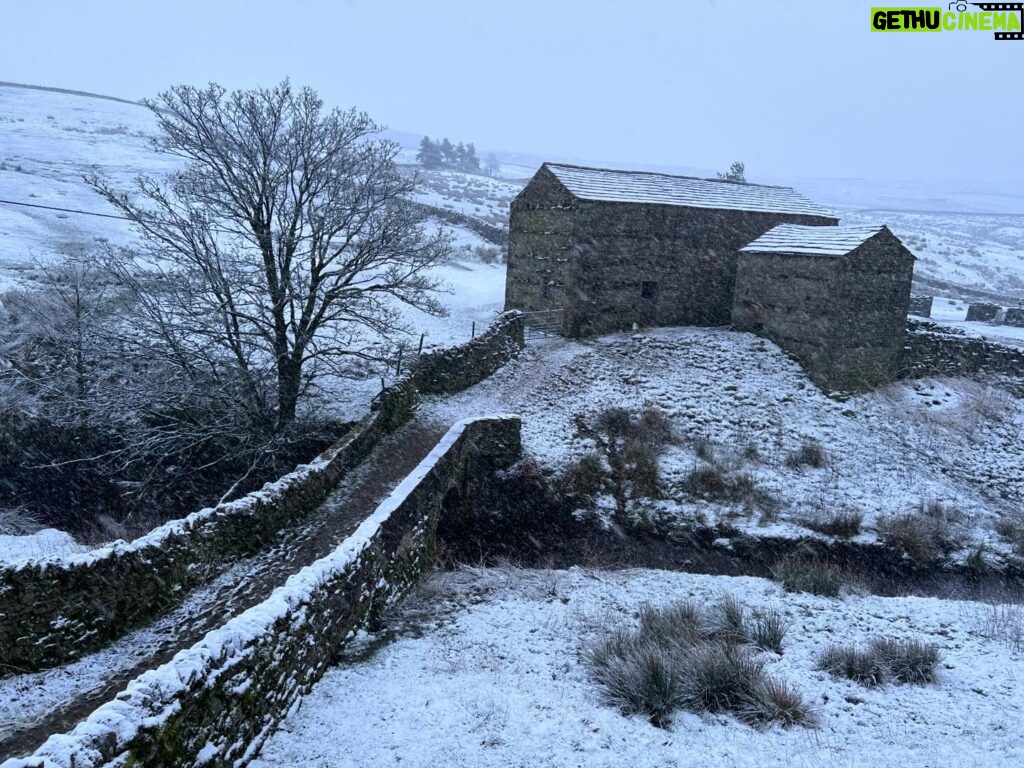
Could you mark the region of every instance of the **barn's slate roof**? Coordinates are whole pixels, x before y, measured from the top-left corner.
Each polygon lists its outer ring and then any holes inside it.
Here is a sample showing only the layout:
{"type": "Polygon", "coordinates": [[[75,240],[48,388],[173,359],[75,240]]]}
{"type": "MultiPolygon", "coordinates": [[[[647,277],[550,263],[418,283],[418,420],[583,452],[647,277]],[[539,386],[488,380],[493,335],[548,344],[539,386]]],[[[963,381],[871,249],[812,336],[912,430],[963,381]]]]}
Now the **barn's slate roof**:
{"type": "Polygon", "coordinates": [[[647,172],[611,170],[545,162],[545,167],[577,198],[588,200],[671,205],[685,207],[834,217],[834,213],[810,201],[791,188],[732,182],[647,172]]]}
{"type": "Polygon", "coordinates": [[[841,257],[846,255],[882,231],[884,226],[841,227],[837,226],[808,226],[788,224],[782,224],[773,228],[740,250],[741,253],[774,253],[841,257]]]}

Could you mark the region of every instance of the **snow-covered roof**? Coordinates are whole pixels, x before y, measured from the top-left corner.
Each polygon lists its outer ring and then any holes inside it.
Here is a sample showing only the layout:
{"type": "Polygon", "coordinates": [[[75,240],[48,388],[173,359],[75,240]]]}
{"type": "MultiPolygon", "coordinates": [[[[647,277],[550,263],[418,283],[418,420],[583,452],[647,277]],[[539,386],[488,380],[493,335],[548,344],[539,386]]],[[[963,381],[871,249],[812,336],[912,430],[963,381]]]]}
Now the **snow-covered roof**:
{"type": "Polygon", "coordinates": [[[588,200],[659,204],[723,210],[735,210],[833,217],[832,212],[812,202],[791,188],[742,183],[654,173],[590,168],[545,162],[545,166],[576,197],[588,200]]]}
{"type": "Polygon", "coordinates": [[[837,226],[811,226],[783,224],[775,227],[743,248],[740,252],[757,253],[784,253],[840,257],[846,255],[883,230],[884,226],[841,227],[837,226]]]}

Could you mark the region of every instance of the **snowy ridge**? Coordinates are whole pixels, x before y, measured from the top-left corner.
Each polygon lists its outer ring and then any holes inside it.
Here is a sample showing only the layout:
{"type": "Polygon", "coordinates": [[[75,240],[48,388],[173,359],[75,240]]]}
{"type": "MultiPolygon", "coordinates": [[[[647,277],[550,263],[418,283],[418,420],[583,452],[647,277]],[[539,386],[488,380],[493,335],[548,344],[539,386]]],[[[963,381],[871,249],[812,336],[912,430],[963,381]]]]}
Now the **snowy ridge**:
{"type": "Polygon", "coordinates": [[[885,229],[884,225],[876,226],[846,227],[824,227],[783,224],[775,227],[740,250],[747,253],[786,253],[842,257],[846,255],[885,229]]]}
{"type": "Polygon", "coordinates": [[[574,196],[588,200],[664,204],[684,207],[794,214],[811,216],[834,217],[833,212],[812,202],[791,188],[770,186],[642,172],[600,169],[550,163],[544,164],[574,196]]]}
{"type": "Polygon", "coordinates": [[[334,579],[343,575],[372,543],[384,524],[459,440],[470,425],[476,422],[519,418],[506,414],[464,419],[456,423],[421,462],[331,554],[295,573],[264,602],[249,609],[208,634],[197,644],[176,654],[171,661],[138,677],[115,699],[100,707],[68,734],[54,734],[32,756],[7,760],[0,768],[67,768],[104,764],[100,747],[109,752],[112,738],[121,750],[144,728],[160,725],[182,708],[179,697],[203,679],[207,688],[248,657],[251,645],[274,631],[275,622],[287,618],[292,627],[306,623],[309,597],[334,579]]]}

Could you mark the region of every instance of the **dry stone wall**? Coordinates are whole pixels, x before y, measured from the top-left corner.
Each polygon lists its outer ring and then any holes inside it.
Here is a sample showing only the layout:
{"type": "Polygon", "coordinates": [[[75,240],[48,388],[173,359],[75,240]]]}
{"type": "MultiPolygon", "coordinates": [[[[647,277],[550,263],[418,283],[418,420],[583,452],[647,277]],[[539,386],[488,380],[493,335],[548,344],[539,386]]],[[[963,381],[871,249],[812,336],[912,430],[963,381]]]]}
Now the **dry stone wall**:
{"type": "Polygon", "coordinates": [[[425,353],[418,358],[412,368],[411,377],[419,392],[425,394],[448,394],[461,391],[489,376],[519,352],[524,347],[524,329],[522,313],[511,311],[501,315],[487,331],[466,344],[425,353]]]}
{"type": "Polygon", "coordinates": [[[6,761],[1,768],[94,768],[111,765],[157,768],[245,766],[277,724],[320,677],[363,622],[399,598],[433,565],[437,527],[447,493],[457,490],[462,498],[474,497],[474,484],[484,482],[492,471],[512,465],[521,453],[519,418],[511,416],[470,419],[454,426],[440,443],[366,521],[330,555],[295,574],[265,602],[236,617],[163,666],[136,679],[115,700],[101,707],[69,734],[51,737],[33,756],[6,761]]]}
{"type": "Polygon", "coordinates": [[[456,392],[483,379],[522,349],[522,323],[516,312],[500,316],[494,327],[470,343],[425,356],[421,369],[384,390],[370,413],[345,437],[312,462],[238,500],[173,521],[132,542],[119,542],[106,548],[74,556],[33,561],[0,567],[0,675],[19,670],[37,670],[61,664],[93,651],[178,604],[190,590],[214,577],[229,562],[259,549],[282,527],[297,521],[316,508],[349,470],[363,461],[383,437],[409,419],[422,392],[456,392]]]}
{"type": "Polygon", "coordinates": [[[1006,346],[970,336],[958,329],[946,327],[930,322],[911,319],[908,323],[903,356],[903,376],[909,378],[929,376],[971,376],[979,374],[1006,378],[1010,388],[1024,395],[1024,350],[1006,346]]]}

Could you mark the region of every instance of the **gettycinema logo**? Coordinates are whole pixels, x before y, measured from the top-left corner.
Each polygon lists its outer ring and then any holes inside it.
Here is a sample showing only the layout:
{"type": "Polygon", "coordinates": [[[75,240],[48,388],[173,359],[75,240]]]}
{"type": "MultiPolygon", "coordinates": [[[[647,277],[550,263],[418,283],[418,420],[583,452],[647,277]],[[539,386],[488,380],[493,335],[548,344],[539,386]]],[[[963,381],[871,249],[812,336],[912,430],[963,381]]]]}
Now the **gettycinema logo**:
{"type": "Polygon", "coordinates": [[[1024,40],[1022,25],[1024,14],[1024,2],[967,3],[962,0],[948,4],[947,9],[937,8],[875,7],[871,9],[871,30],[878,32],[929,32],[952,31],[992,31],[996,40],[1024,40]],[[968,10],[972,6],[978,10],[968,10]]]}

